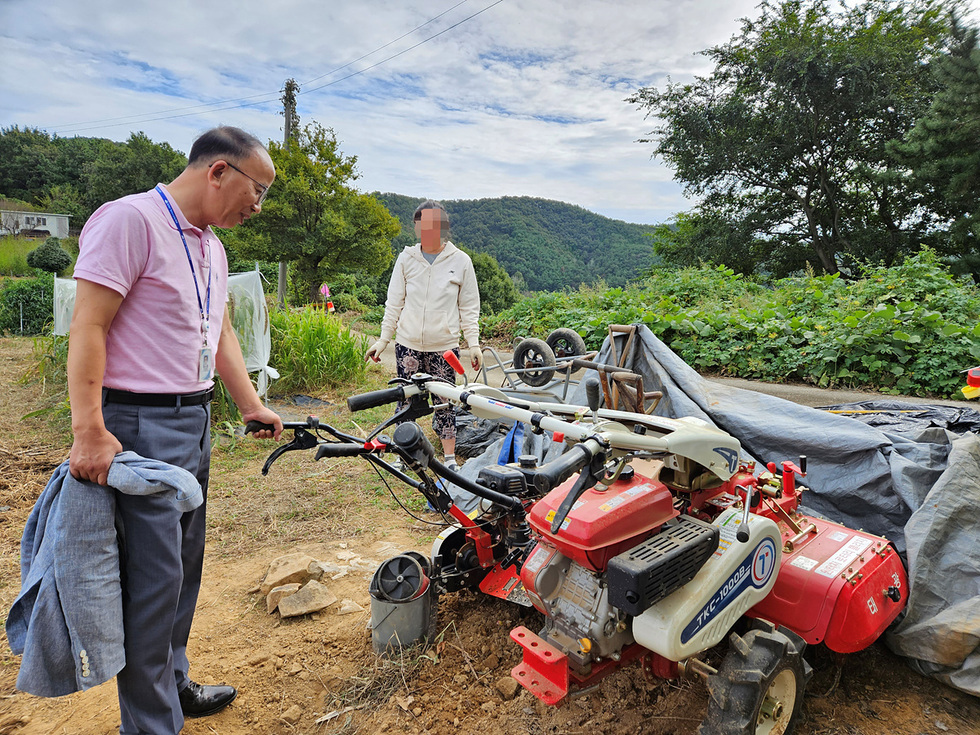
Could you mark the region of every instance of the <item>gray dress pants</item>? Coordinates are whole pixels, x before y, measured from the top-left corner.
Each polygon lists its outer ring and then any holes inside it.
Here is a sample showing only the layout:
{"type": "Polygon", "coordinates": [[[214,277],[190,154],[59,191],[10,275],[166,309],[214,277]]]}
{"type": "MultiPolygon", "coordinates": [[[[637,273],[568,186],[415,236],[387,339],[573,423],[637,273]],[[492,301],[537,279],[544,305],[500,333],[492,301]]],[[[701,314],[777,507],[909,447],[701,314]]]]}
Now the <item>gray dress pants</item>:
{"type": "Polygon", "coordinates": [[[120,735],[176,735],[184,723],[177,692],[189,683],[186,647],[201,582],[206,525],[205,520],[210,451],[210,408],[206,405],[170,407],[150,407],[109,403],[102,406],[106,426],[127,450],[184,468],[197,477],[204,492],[205,503],[193,511],[182,513],[160,496],[134,496],[117,493],[116,521],[119,535],[126,665],[116,678],[121,714],[120,735]]]}

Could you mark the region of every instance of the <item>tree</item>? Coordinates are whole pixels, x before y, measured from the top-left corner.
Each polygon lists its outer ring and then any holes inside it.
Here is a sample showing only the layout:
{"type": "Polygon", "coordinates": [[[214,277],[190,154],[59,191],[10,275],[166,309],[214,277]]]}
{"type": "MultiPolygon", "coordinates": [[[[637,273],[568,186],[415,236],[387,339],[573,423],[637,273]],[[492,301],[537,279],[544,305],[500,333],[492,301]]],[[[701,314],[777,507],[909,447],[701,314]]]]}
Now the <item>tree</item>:
{"type": "Polygon", "coordinates": [[[34,129],[20,129],[16,127],[0,130],[0,194],[24,200],[45,211],[70,214],[73,218],[72,226],[79,229],[93,211],[107,201],[151,188],[158,182],[172,180],[186,166],[186,158],[167,144],[155,144],[143,133],[132,134],[126,144],[98,138],[52,138],[45,132],[34,129]]]}
{"type": "Polygon", "coordinates": [[[356,178],[356,158],[342,155],[333,131],[314,123],[307,126],[288,144],[270,143],[270,155],[276,167],[277,177],[263,206],[263,214],[226,236],[229,247],[234,248],[240,257],[271,261],[288,261],[292,264],[294,280],[299,279],[310,301],[316,300],[319,286],[334,274],[356,268],[372,274],[383,271],[392,260],[391,240],[399,231],[398,221],[373,197],[359,193],[348,184],[356,178]]]}
{"type": "Polygon", "coordinates": [[[652,236],[654,252],[668,265],[680,267],[697,267],[703,264],[723,265],[745,275],[749,275],[757,271],[759,266],[767,257],[768,246],[766,242],[753,236],[750,218],[733,221],[720,212],[713,212],[705,208],[698,211],[677,214],[672,222],[656,226],[652,236]]]}
{"type": "Polygon", "coordinates": [[[94,152],[95,158],[85,165],[83,176],[85,204],[93,211],[102,204],[120,197],[151,189],[158,183],[172,181],[187,165],[186,157],[167,143],[158,144],[153,142],[142,131],[130,135],[126,143],[117,143],[102,139],[94,152]]]}
{"type": "Polygon", "coordinates": [[[70,184],[54,184],[47,192],[38,198],[38,205],[41,211],[60,214],[67,214],[71,216],[75,228],[80,228],[91,212],[85,206],[82,196],[76,187],[70,184]]]}
{"type": "Polygon", "coordinates": [[[485,314],[493,314],[504,310],[515,304],[521,297],[511,277],[490,254],[476,252],[460,245],[460,249],[469,255],[473,263],[481,301],[481,312],[485,314]]]}
{"type": "Polygon", "coordinates": [[[909,184],[919,186],[936,210],[951,222],[951,241],[961,251],[975,251],[980,234],[980,53],[977,29],[965,29],[954,18],[952,31],[955,42],[948,55],[935,64],[936,77],[941,87],[928,109],[902,141],[893,141],[889,148],[899,162],[908,166],[912,174],[909,184]]]}
{"type": "Polygon", "coordinates": [[[27,263],[30,267],[53,273],[58,273],[66,269],[71,263],[71,256],[61,248],[59,239],[55,237],[48,237],[42,245],[27,254],[27,263]]]}
{"type": "Polygon", "coordinates": [[[48,134],[39,129],[13,127],[0,129],[0,195],[32,202],[53,175],[54,163],[57,153],[48,134]]]}
{"type": "Polygon", "coordinates": [[[774,256],[804,245],[810,249],[809,261],[833,274],[849,256],[890,263],[928,238],[933,221],[919,198],[905,186],[887,151],[887,142],[902,136],[926,108],[935,86],[927,65],[939,54],[948,35],[940,0],[866,0],[851,8],[828,0],[787,0],[779,4],[763,0],[758,20],[743,20],[741,32],[725,44],[703,52],[716,64],[712,74],[687,85],[669,84],[664,91],[646,87],[627,99],[662,120],[648,141],[656,144],[655,153],[669,163],[690,194],[703,196],[707,212],[721,212],[731,222],[751,222],[751,232],[766,240],[774,256]]]}

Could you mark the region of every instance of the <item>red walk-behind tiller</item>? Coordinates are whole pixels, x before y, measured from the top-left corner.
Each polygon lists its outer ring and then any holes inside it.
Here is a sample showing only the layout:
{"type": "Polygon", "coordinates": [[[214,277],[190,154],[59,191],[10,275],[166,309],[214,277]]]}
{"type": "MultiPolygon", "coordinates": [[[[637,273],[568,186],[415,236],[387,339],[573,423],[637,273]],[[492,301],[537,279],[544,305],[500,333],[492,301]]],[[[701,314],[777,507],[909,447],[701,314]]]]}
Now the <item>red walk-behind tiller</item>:
{"type": "Polygon", "coordinates": [[[823,644],[838,655],[862,650],[875,641],[903,609],[907,599],[907,576],[899,555],[887,540],[800,512],[797,479],[807,476],[805,459],[770,464],[763,470],[741,459],[738,440],[696,418],[672,419],[600,408],[598,383],[586,384],[590,407],[515,399],[485,385],[454,386],[420,374],[382,390],[349,398],[351,411],[402,401],[405,408],[364,438],[347,435],[314,419],[292,425],[296,439],[270,456],[263,473],[282,451],[317,447],[316,457],[360,456],[420,491],[447,521],[428,559],[413,551],[382,563],[372,584],[374,638],[378,651],[421,640],[433,626],[437,595],[467,588],[538,609],[544,619],[538,631],[517,627],[510,636],[523,650],[523,661],[511,671],[518,683],[548,705],[558,705],[627,664],[638,662],[647,673],[664,678],[705,676],[710,696],[701,734],[789,735],[797,722],[811,669],[802,657],[807,644],[823,644]],[[562,456],[540,467],[533,455],[508,465],[483,467],[473,481],[442,465],[415,420],[432,411],[427,397],[463,407],[479,417],[518,420],[569,445],[562,456]],[[481,498],[477,511],[464,514],[435,475],[481,498]],[[717,670],[699,657],[727,638],[727,652],[717,670]],[[396,453],[419,479],[398,470],[383,457],[396,453]],[[391,438],[380,433],[397,422],[391,438]]]}

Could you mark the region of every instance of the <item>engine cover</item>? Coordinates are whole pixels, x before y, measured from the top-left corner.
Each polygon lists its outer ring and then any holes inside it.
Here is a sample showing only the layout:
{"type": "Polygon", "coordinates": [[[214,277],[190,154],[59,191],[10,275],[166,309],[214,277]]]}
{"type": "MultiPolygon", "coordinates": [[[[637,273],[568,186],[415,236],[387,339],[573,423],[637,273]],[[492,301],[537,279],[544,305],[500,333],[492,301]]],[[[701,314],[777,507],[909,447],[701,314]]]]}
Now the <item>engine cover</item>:
{"type": "Polygon", "coordinates": [[[673,507],[673,498],[669,489],[658,481],[636,474],[631,479],[618,480],[608,487],[600,486],[584,491],[563,522],[557,534],[551,534],[550,527],[557,510],[574,483],[575,478],[569,479],[534,505],[529,516],[530,525],[548,542],[566,556],[583,566],[594,571],[602,572],[611,558],[637,545],[653,531],[679,514],[673,507]]]}

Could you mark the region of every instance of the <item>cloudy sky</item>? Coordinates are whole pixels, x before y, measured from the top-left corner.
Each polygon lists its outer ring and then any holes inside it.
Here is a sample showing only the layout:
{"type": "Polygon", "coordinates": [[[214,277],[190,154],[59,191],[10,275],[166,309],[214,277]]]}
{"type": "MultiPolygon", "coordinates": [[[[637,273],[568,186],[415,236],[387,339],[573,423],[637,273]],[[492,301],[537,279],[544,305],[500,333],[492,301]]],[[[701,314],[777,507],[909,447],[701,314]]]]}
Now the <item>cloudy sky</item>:
{"type": "Polygon", "coordinates": [[[624,99],[642,86],[663,86],[668,77],[681,82],[711,69],[699,51],[728,40],[739,28],[738,18],[754,16],[757,0],[385,0],[236,0],[230,3],[207,0],[0,0],[0,126],[36,127],[61,136],[99,136],[121,141],[137,130],[186,153],[198,133],[219,123],[241,126],[264,140],[282,140],[281,89],[287,77],[299,81],[298,113],[303,124],[314,121],[334,129],[344,153],[358,157],[358,189],[450,200],[521,194],[569,202],[610,217],[654,224],[690,207],[669,170],[650,158],[650,147],[636,142],[653,124],[624,99]]]}

